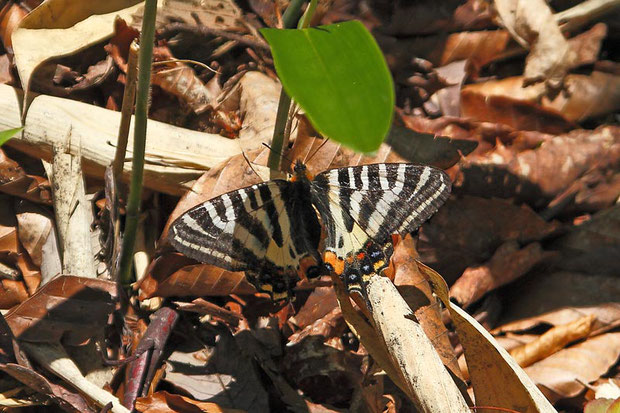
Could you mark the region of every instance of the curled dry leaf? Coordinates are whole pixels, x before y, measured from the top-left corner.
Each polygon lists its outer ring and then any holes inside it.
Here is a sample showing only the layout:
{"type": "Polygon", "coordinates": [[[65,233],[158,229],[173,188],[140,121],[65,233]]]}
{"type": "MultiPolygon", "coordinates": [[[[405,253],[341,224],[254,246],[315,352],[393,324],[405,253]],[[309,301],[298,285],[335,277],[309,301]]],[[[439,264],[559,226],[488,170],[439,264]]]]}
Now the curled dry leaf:
{"type": "MultiPolygon", "coordinates": [[[[215,102],[217,95],[204,84],[193,69],[184,63],[178,62],[171,62],[164,65],[159,64],[154,66],[152,77],[152,82],[167,92],[175,96],[191,108],[194,113],[199,114],[211,109],[215,102]]],[[[174,57],[167,47],[159,46],[154,51],[154,55],[155,61],[165,61],[174,60],[174,57]]]]}
{"type": "Polygon", "coordinates": [[[549,400],[554,401],[575,396],[585,389],[583,383],[589,383],[595,380],[608,371],[610,367],[616,363],[620,354],[620,333],[610,333],[591,338],[583,342],[558,352],[540,361],[525,369],[526,373],[537,383],[549,400]]]}
{"type": "MultiPolygon", "coordinates": [[[[324,340],[327,340],[337,338],[345,332],[346,324],[339,307],[334,308],[328,313],[310,324],[308,324],[301,330],[291,335],[288,339],[288,345],[291,346],[297,345],[306,339],[311,336],[322,336],[324,340]]],[[[331,340],[332,347],[336,347],[331,340]]]]}
{"type": "Polygon", "coordinates": [[[538,130],[551,133],[559,133],[573,128],[572,123],[612,113],[620,108],[620,77],[612,74],[600,71],[593,71],[590,75],[572,74],[567,76],[565,82],[565,91],[546,97],[544,87],[540,84],[523,87],[523,77],[512,77],[499,80],[493,80],[465,86],[461,92],[461,112],[463,116],[482,121],[500,122],[521,130],[538,130]],[[501,104],[501,109],[493,106],[501,104]]]}
{"type": "Polygon", "coordinates": [[[462,275],[450,289],[450,295],[461,307],[466,308],[479,299],[485,294],[501,286],[509,283],[524,275],[537,264],[556,254],[552,252],[544,251],[538,242],[531,243],[520,249],[518,242],[512,240],[506,242],[499,246],[489,261],[481,266],[467,268],[462,275]]]}
{"type": "Polygon", "coordinates": [[[26,174],[19,164],[7,157],[4,151],[0,149],[0,191],[8,194],[30,200],[34,202],[46,204],[51,204],[51,189],[47,179],[40,177],[26,174]]]}
{"type": "Polygon", "coordinates": [[[556,411],[521,368],[482,326],[469,315],[455,304],[450,302],[447,285],[441,276],[430,268],[419,263],[420,270],[429,280],[434,292],[450,312],[459,340],[463,347],[474,392],[477,405],[499,407],[530,412],[556,413],[556,411]]]}
{"type": "Polygon", "coordinates": [[[513,197],[539,207],[545,206],[549,201],[569,188],[575,181],[584,175],[600,171],[614,170],[620,159],[620,128],[615,126],[602,126],[593,131],[577,130],[545,140],[538,148],[517,153],[499,144],[494,151],[464,160],[460,167],[461,177],[456,178],[456,186],[465,193],[489,196],[489,194],[506,198],[513,197]]]}
{"type": "Polygon", "coordinates": [[[570,343],[588,337],[592,329],[593,323],[596,318],[592,315],[587,315],[568,324],[557,326],[549,330],[536,339],[522,346],[510,350],[510,354],[522,367],[526,367],[555,353],[570,343]]]}
{"type": "Polygon", "coordinates": [[[523,46],[531,50],[526,61],[525,74],[525,80],[527,84],[543,81],[552,89],[560,88],[565,75],[576,59],[576,55],[561,32],[550,8],[544,0],[495,0],[494,3],[504,26],[511,34],[515,40],[523,46]]]}
{"type": "Polygon", "coordinates": [[[507,241],[514,240],[522,244],[540,240],[553,233],[559,228],[559,223],[547,223],[526,205],[517,206],[508,201],[497,199],[487,199],[469,196],[464,196],[457,199],[448,201],[429,222],[422,226],[418,246],[421,261],[431,265],[443,274],[449,282],[453,282],[467,267],[477,265],[489,259],[498,246],[507,241]]]}
{"type": "Polygon", "coordinates": [[[334,309],[339,308],[335,292],[332,287],[317,287],[310,295],[299,311],[292,317],[288,321],[301,329],[303,329],[314,323],[333,311],[334,309]]]}
{"type": "Polygon", "coordinates": [[[54,279],[42,287],[31,297],[7,313],[5,318],[16,338],[26,341],[52,343],[61,342],[71,345],[81,345],[97,334],[106,323],[108,316],[114,308],[113,298],[116,294],[116,284],[108,281],[64,275],[54,279]],[[86,313],[90,317],[83,317],[86,313]]]}

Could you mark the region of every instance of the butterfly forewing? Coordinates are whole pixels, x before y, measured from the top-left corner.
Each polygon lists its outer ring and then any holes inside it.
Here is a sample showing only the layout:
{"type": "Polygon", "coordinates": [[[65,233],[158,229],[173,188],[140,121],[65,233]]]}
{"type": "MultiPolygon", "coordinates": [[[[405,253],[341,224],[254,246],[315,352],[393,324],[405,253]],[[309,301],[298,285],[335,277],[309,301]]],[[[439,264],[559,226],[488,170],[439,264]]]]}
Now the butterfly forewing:
{"type": "Polygon", "coordinates": [[[245,271],[250,281],[261,291],[269,292],[274,298],[287,298],[288,292],[298,279],[297,271],[303,258],[313,256],[316,264],[320,259],[316,250],[319,242],[320,228],[316,214],[312,208],[308,188],[305,203],[300,193],[300,184],[281,180],[274,180],[227,193],[200,204],[179,217],[170,227],[169,239],[175,248],[189,257],[233,271],[245,271]]]}
{"type": "Polygon", "coordinates": [[[449,177],[442,171],[431,167],[404,164],[374,164],[361,166],[333,169],[320,174],[315,179],[312,186],[313,199],[317,206],[327,233],[325,244],[326,248],[338,252],[341,257],[350,252],[355,252],[365,242],[370,239],[380,243],[387,241],[392,234],[403,234],[415,230],[435,212],[448,196],[451,188],[449,177]],[[347,242],[346,234],[351,235],[347,242]]]}

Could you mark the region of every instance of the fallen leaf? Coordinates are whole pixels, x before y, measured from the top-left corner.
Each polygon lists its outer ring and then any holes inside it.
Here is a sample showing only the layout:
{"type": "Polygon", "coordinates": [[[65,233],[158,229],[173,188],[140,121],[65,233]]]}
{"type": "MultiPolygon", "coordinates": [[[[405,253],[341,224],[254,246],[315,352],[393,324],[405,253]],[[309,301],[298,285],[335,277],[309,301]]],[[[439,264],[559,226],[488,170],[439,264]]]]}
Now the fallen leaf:
{"type": "Polygon", "coordinates": [[[429,280],[435,293],[448,309],[460,342],[463,346],[477,405],[500,407],[527,412],[542,412],[555,413],[556,411],[521,368],[484,328],[469,315],[449,300],[448,289],[444,279],[429,267],[419,263],[420,270],[429,280]]]}
{"type": "Polygon", "coordinates": [[[24,341],[39,342],[61,342],[71,345],[80,345],[86,342],[105,325],[108,316],[114,307],[113,298],[116,294],[117,288],[115,283],[101,280],[64,275],[56,278],[46,284],[31,297],[7,313],[5,318],[16,338],[24,341]],[[88,313],[88,317],[83,316],[88,313]]]}
{"type": "Polygon", "coordinates": [[[557,222],[547,223],[526,205],[517,206],[508,201],[497,199],[487,199],[468,196],[464,196],[457,199],[449,200],[445,204],[431,220],[423,225],[420,230],[420,237],[417,247],[421,260],[441,272],[449,282],[453,282],[468,267],[478,265],[491,258],[494,251],[504,242],[514,240],[522,244],[541,240],[558,230],[560,226],[557,222]]]}
{"type": "Polygon", "coordinates": [[[37,392],[45,395],[53,400],[60,407],[65,411],[79,413],[93,413],[98,411],[91,408],[89,403],[80,393],[76,392],[70,388],[52,382],[42,375],[26,367],[16,364],[9,363],[0,366],[0,370],[28,386],[37,392]]]}
{"type": "Polygon", "coordinates": [[[72,54],[109,37],[113,34],[113,22],[117,15],[129,18],[131,14],[141,7],[136,0],[118,0],[102,3],[98,2],[90,3],[75,2],[71,0],[54,0],[46,2],[22,19],[12,37],[16,64],[24,90],[28,92],[31,78],[37,67],[50,58],[72,54]]]}
{"type": "Polygon", "coordinates": [[[500,122],[522,130],[538,130],[551,133],[560,133],[572,129],[573,122],[578,122],[612,113],[620,109],[620,77],[600,71],[593,71],[590,75],[572,74],[565,78],[565,91],[552,96],[546,96],[544,86],[540,84],[523,87],[523,77],[511,77],[499,80],[493,80],[464,86],[461,92],[461,112],[463,116],[482,121],[500,122]],[[545,116],[544,123],[536,120],[541,116],[545,116]],[[502,104],[501,110],[492,106],[502,104]],[[550,125],[544,125],[545,122],[554,122],[550,125]]]}
{"type": "Polygon", "coordinates": [[[157,413],[172,412],[185,413],[189,412],[222,413],[242,413],[246,411],[237,409],[221,408],[218,404],[209,402],[203,402],[183,396],[162,391],[159,391],[147,397],[141,397],[136,400],[135,409],[140,412],[145,413],[157,413]]]}
{"type": "Polygon", "coordinates": [[[507,284],[524,275],[537,264],[556,254],[552,252],[544,251],[539,243],[531,243],[521,249],[516,241],[510,240],[499,246],[489,261],[481,266],[467,268],[450,289],[450,295],[461,307],[466,308],[478,300],[485,294],[503,285],[507,284]]]}
{"type": "Polygon", "coordinates": [[[462,161],[460,167],[460,176],[455,179],[455,188],[469,194],[491,195],[506,198],[514,197],[521,201],[525,201],[537,208],[544,207],[549,201],[569,188],[576,180],[585,175],[599,171],[613,170],[620,157],[620,128],[613,126],[602,126],[593,131],[577,130],[545,140],[538,148],[517,153],[499,143],[492,152],[466,158],[462,161]]]}
{"type": "Polygon", "coordinates": [[[560,88],[567,72],[576,58],[576,54],[571,48],[561,32],[549,6],[544,0],[495,0],[494,3],[504,26],[516,41],[524,47],[531,49],[526,61],[524,85],[544,81],[551,90],[560,88]]]}
{"type": "Polygon", "coordinates": [[[507,302],[497,331],[516,331],[529,329],[542,323],[554,325],[565,324],[589,314],[595,315],[599,324],[595,325],[595,329],[608,328],[618,321],[617,317],[620,306],[617,302],[617,298],[620,294],[620,287],[615,276],[609,276],[561,271],[547,273],[542,276],[533,277],[521,285],[517,283],[512,290],[511,299],[507,302]]]}
{"type": "Polygon", "coordinates": [[[555,353],[563,348],[568,344],[581,339],[588,337],[592,329],[593,323],[595,319],[593,315],[588,315],[570,323],[554,327],[543,334],[535,340],[524,345],[510,350],[510,354],[522,367],[526,367],[555,353]]]}
{"type": "Polygon", "coordinates": [[[4,151],[0,148],[0,191],[11,195],[21,197],[37,203],[50,204],[52,198],[50,185],[48,180],[42,177],[29,175],[23,170],[19,164],[7,157],[4,151]]]}
{"type": "Polygon", "coordinates": [[[620,354],[620,333],[610,333],[594,337],[556,353],[526,368],[526,372],[539,386],[548,399],[554,402],[560,399],[574,397],[585,389],[583,383],[592,382],[608,371],[611,366],[616,363],[620,354]]]}
{"type": "Polygon", "coordinates": [[[225,331],[220,334],[212,353],[208,355],[208,360],[196,359],[196,351],[202,352],[204,345],[196,341],[178,349],[168,360],[167,374],[165,380],[182,389],[197,400],[208,400],[224,408],[240,409],[253,412],[269,412],[269,401],[255,365],[237,344],[233,336],[225,331]]]}
{"type": "Polygon", "coordinates": [[[207,264],[199,264],[195,261],[176,253],[163,255],[154,260],[148,270],[146,276],[137,284],[141,291],[140,298],[144,299],[156,296],[164,297],[175,296],[223,296],[231,294],[256,294],[256,289],[247,281],[243,272],[232,272],[207,264]]]}

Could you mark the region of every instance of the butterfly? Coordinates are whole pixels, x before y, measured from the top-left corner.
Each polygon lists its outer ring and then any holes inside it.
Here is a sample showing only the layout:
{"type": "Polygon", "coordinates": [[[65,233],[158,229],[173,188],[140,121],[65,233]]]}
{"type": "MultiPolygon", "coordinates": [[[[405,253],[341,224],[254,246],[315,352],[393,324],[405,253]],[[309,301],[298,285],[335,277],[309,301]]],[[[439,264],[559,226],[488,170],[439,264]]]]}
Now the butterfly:
{"type": "Polygon", "coordinates": [[[451,181],[443,171],[432,167],[401,163],[382,163],[326,170],[313,177],[301,161],[296,161],[290,180],[276,179],[225,193],[194,207],[175,220],[170,227],[168,238],[174,248],[191,258],[232,271],[245,271],[246,276],[259,291],[268,293],[274,301],[288,300],[299,278],[313,279],[331,272],[340,276],[348,292],[358,292],[365,296],[365,285],[373,274],[381,274],[388,267],[393,250],[390,235],[411,233],[439,209],[450,193],[451,181]]]}

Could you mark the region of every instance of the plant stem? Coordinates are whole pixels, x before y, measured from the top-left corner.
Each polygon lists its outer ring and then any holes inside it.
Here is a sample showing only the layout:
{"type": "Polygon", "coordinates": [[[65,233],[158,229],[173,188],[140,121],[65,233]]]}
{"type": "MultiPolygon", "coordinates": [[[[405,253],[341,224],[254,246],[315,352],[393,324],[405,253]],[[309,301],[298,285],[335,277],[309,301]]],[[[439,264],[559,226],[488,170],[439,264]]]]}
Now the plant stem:
{"type": "MultiPolygon", "coordinates": [[[[274,127],[274,133],[271,144],[271,149],[268,159],[268,167],[273,171],[280,171],[281,157],[283,153],[286,125],[291,99],[282,87],[279,100],[275,126],[274,127]]],[[[284,13],[282,17],[283,24],[285,29],[290,28],[295,28],[299,17],[301,13],[301,6],[305,0],[292,0],[289,6],[284,13]]]]}
{"type": "Polygon", "coordinates": [[[132,175],[126,213],[125,229],[123,238],[119,263],[119,279],[123,286],[128,286],[131,282],[132,261],[140,210],[144,163],[148,109],[150,86],[155,26],[155,20],[157,8],[157,0],[145,0],[143,22],[140,40],[140,47],[137,94],[135,113],[134,142],[132,165],[132,175]]]}

